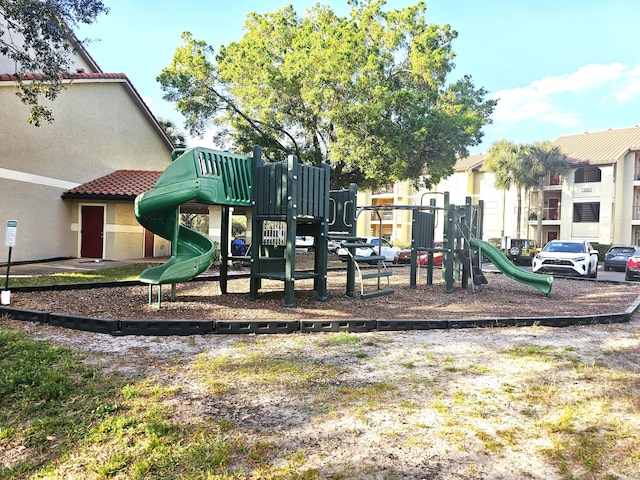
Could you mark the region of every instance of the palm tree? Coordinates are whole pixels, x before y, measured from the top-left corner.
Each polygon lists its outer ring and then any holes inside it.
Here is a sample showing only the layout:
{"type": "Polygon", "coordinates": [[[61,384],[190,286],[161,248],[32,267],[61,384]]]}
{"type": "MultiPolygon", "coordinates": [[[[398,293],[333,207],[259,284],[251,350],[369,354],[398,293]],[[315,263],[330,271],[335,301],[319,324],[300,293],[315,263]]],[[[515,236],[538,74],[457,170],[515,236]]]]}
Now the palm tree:
{"type": "Polygon", "coordinates": [[[522,191],[532,187],[532,181],[526,146],[518,144],[503,139],[494,143],[488,151],[483,165],[486,170],[495,174],[496,188],[503,190],[509,190],[512,186],[516,187],[517,203],[517,218],[516,235],[519,239],[521,235],[522,201],[522,191]]]}
{"type": "Polygon", "coordinates": [[[178,129],[174,122],[171,120],[159,117],[157,119],[158,123],[162,128],[165,132],[173,144],[174,148],[178,148],[186,146],[186,138],[184,133],[178,129]]]}
{"type": "Polygon", "coordinates": [[[538,192],[537,215],[537,239],[538,245],[542,245],[542,225],[544,201],[543,193],[545,180],[549,174],[554,175],[564,175],[568,170],[570,166],[566,155],[562,153],[559,147],[555,146],[549,141],[535,142],[533,145],[529,146],[527,154],[530,166],[530,174],[537,186],[538,192]]]}

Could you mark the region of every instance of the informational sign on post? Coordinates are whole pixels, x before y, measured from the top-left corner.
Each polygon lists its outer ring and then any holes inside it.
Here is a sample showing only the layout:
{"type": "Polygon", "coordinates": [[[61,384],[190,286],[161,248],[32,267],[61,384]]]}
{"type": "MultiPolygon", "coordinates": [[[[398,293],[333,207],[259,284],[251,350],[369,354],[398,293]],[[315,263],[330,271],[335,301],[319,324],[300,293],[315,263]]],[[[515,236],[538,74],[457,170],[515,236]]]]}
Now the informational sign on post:
{"type": "Polygon", "coordinates": [[[5,244],[6,247],[13,247],[16,245],[17,229],[18,224],[17,220],[8,220],[6,225],[5,244]]]}
{"type": "Polygon", "coordinates": [[[9,277],[11,262],[11,258],[12,248],[16,245],[17,229],[18,224],[17,220],[8,220],[6,225],[5,246],[9,248],[7,266],[6,270],[5,289],[0,294],[0,302],[2,305],[6,305],[10,304],[9,277]]]}

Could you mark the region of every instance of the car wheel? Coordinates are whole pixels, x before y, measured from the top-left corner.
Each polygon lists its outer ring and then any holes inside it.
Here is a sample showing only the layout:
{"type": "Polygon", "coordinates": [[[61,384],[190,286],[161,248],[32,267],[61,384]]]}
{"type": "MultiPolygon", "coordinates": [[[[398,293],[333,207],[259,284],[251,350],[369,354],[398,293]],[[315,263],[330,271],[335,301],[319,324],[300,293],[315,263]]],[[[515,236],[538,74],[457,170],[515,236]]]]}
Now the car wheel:
{"type": "Polygon", "coordinates": [[[610,267],[605,265],[604,267],[604,271],[609,271],[610,269],[610,267]]]}
{"type": "Polygon", "coordinates": [[[521,252],[519,247],[515,246],[514,246],[510,248],[509,252],[512,256],[516,257],[521,254],[519,253],[521,252]]]}

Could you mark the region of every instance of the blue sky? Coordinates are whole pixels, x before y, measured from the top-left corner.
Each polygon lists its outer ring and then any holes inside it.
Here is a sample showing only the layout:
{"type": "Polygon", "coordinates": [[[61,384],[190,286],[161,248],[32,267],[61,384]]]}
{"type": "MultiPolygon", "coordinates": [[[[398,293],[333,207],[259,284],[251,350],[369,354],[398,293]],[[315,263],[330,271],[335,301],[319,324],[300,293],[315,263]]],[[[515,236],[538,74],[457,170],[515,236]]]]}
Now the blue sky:
{"type": "MultiPolygon", "coordinates": [[[[464,75],[472,75],[476,87],[484,87],[499,103],[492,117],[493,123],[484,128],[485,136],[481,145],[471,148],[472,153],[485,152],[492,143],[502,138],[517,142],[552,140],[563,135],[640,125],[640,42],[636,33],[640,10],[640,1],[631,0],[426,0],[428,23],[449,24],[459,33],[453,44],[456,68],[448,78],[450,83],[464,75]]],[[[189,31],[215,48],[242,39],[244,21],[248,12],[268,13],[291,4],[300,15],[316,2],[304,0],[235,0],[228,2],[197,0],[103,0],[111,11],[94,25],[82,29],[77,36],[96,39],[87,49],[104,72],[126,74],[157,117],[171,118],[180,127],[184,120],[171,104],[162,99],[162,92],[155,78],[171,61],[175,48],[181,44],[180,34],[189,31]]],[[[319,2],[331,6],[337,14],[347,15],[349,8],[345,0],[319,2]]],[[[386,8],[392,9],[416,3],[412,0],[388,0],[386,8]]],[[[191,139],[190,145],[211,146],[210,139],[191,139]]]]}

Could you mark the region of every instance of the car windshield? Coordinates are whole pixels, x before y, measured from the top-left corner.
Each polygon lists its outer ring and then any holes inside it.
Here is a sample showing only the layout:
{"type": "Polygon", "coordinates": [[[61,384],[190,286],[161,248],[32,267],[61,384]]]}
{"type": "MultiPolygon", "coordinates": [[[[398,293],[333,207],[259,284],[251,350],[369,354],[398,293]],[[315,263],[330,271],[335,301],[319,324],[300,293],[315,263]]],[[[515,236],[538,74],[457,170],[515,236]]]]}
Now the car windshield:
{"type": "Polygon", "coordinates": [[[585,253],[585,245],[580,242],[550,242],[544,248],[545,251],[550,252],[577,253],[585,253]]]}
{"type": "Polygon", "coordinates": [[[609,253],[616,254],[622,254],[633,255],[634,251],[634,249],[633,248],[621,247],[614,247],[609,250],[609,253]]]}
{"type": "Polygon", "coordinates": [[[516,246],[522,248],[530,248],[531,241],[527,239],[516,239],[511,241],[511,243],[512,247],[516,246]]]}

